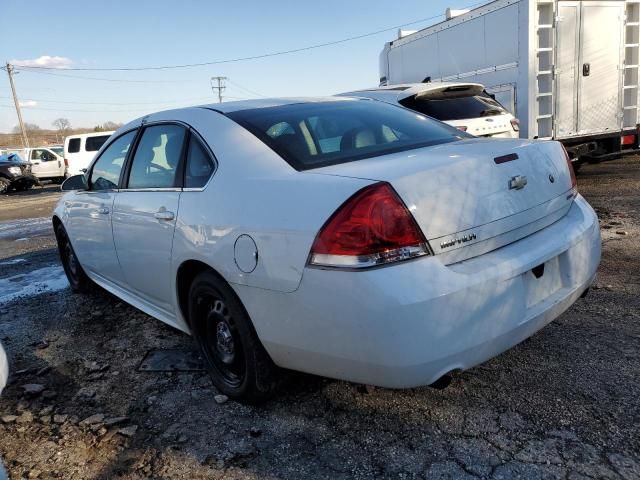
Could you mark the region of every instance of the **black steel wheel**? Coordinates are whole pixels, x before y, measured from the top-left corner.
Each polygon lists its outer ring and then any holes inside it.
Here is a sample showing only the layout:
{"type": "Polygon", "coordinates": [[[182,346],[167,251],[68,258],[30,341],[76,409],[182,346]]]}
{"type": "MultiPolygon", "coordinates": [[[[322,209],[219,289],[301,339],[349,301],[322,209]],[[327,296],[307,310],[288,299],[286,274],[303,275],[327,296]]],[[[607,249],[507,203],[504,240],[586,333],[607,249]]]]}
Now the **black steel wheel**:
{"type": "Polygon", "coordinates": [[[76,255],[65,229],[60,223],[55,230],[59,253],[64,270],[73,292],[76,293],[84,293],[91,290],[93,283],[88,277],[84,271],[76,255]]]}
{"type": "Polygon", "coordinates": [[[189,292],[189,319],[193,334],[214,384],[221,392],[232,398],[249,403],[257,403],[265,400],[271,396],[277,387],[278,369],[273,363],[259,340],[247,313],[232,289],[218,276],[212,272],[203,272],[194,279],[189,292]]]}

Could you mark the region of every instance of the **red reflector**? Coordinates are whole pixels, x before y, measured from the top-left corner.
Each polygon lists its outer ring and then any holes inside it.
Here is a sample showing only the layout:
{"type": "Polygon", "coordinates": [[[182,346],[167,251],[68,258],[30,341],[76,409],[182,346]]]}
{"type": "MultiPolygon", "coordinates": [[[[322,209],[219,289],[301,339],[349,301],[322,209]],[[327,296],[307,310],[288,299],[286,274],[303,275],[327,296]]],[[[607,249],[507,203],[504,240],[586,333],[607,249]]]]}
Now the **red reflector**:
{"type": "Polygon", "coordinates": [[[519,120],[520,119],[514,118],[510,121],[512,127],[515,132],[519,132],[520,131],[519,120]]]}
{"type": "Polygon", "coordinates": [[[316,237],[311,252],[310,264],[343,267],[366,267],[415,257],[427,254],[426,240],[413,217],[395,191],[389,184],[380,182],[362,189],[345,202],[324,225],[316,237]]]}
{"type": "Polygon", "coordinates": [[[629,134],[627,135],[623,135],[621,138],[621,145],[626,145],[624,146],[630,145],[634,145],[636,141],[636,135],[634,134],[629,134]]]}
{"type": "Polygon", "coordinates": [[[573,167],[572,161],[564,145],[562,145],[562,148],[564,153],[571,179],[571,188],[573,189],[577,189],[577,182],[575,174],[573,167]]]}
{"type": "Polygon", "coordinates": [[[68,167],[69,165],[68,159],[64,158],[64,163],[65,167],[68,167]]]}
{"type": "Polygon", "coordinates": [[[468,127],[466,126],[456,126],[457,129],[462,131],[465,132],[467,131],[468,127]]]}

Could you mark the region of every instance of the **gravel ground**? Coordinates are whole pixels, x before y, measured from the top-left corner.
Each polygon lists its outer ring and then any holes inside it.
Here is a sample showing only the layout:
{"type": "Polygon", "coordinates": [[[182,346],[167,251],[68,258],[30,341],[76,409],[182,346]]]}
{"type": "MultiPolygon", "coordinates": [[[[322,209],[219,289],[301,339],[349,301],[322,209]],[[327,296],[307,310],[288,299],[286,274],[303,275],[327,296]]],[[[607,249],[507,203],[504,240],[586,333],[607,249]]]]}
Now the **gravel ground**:
{"type": "Polygon", "coordinates": [[[0,404],[0,453],[12,478],[104,479],[175,478],[431,478],[640,479],[640,252],[640,158],[584,166],[579,175],[579,189],[598,211],[603,231],[603,260],[595,288],[561,317],[524,343],[475,369],[455,375],[450,386],[443,390],[427,388],[393,391],[298,374],[292,375],[279,398],[263,406],[251,407],[214,397],[217,393],[203,372],[147,372],[139,367],[150,349],[191,349],[191,339],[102,292],[87,296],[73,295],[59,280],[52,234],[39,220],[18,221],[14,219],[45,217],[58,194],[47,188],[27,195],[0,197],[0,295],[15,292],[0,304],[0,337],[10,356],[12,376],[0,404]]]}

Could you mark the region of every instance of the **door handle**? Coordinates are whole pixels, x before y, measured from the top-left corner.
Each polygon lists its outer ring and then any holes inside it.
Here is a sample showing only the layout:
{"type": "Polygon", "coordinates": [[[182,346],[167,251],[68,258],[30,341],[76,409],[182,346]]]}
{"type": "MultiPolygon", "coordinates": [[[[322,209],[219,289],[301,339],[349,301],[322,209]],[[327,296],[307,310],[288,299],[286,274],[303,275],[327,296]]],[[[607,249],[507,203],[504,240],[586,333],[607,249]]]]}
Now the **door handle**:
{"type": "Polygon", "coordinates": [[[590,63],[584,63],[583,66],[582,73],[585,77],[590,75],[590,63]]]}
{"type": "Polygon", "coordinates": [[[101,207],[97,209],[97,212],[100,214],[109,214],[109,208],[105,207],[101,207]]]}
{"type": "Polygon", "coordinates": [[[174,213],[170,211],[162,210],[160,210],[154,214],[154,217],[159,220],[168,221],[173,220],[174,218],[174,213]]]}

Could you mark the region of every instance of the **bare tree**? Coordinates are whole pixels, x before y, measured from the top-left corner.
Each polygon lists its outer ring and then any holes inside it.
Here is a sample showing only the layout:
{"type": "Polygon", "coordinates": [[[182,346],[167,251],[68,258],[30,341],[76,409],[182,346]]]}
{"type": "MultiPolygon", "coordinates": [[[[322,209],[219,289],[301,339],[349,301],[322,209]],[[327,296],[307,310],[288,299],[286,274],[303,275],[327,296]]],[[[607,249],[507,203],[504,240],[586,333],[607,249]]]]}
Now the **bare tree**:
{"type": "Polygon", "coordinates": [[[106,121],[108,122],[103,123],[102,127],[104,131],[107,131],[116,130],[124,124],[120,123],[119,123],[111,121],[106,121]]]}
{"type": "MultiPolygon", "coordinates": [[[[36,132],[41,130],[41,128],[36,124],[25,122],[24,125],[26,131],[29,132],[36,132]]],[[[20,126],[18,125],[13,128],[13,133],[20,133],[21,131],[20,126]]]]}
{"type": "Polygon", "coordinates": [[[52,122],[52,125],[60,132],[58,133],[64,134],[66,131],[71,129],[71,125],[69,120],[66,118],[61,118],[63,117],[59,118],[58,118],[52,122]]]}

